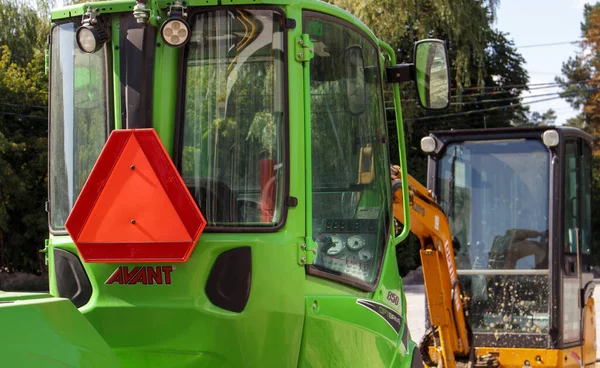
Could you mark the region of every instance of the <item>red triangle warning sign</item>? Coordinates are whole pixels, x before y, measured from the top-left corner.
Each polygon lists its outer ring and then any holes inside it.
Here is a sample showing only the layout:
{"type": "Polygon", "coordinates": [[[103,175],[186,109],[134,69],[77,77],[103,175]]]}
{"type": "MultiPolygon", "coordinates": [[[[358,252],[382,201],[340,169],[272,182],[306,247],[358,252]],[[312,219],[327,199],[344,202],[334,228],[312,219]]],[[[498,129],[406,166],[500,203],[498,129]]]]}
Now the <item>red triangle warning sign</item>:
{"type": "Polygon", "coordinates": [[[186,262],[206,224],[205,220],[161,143],[154,129],[113,130],[66,222],[67,229],[85,262],[186,262]]]}

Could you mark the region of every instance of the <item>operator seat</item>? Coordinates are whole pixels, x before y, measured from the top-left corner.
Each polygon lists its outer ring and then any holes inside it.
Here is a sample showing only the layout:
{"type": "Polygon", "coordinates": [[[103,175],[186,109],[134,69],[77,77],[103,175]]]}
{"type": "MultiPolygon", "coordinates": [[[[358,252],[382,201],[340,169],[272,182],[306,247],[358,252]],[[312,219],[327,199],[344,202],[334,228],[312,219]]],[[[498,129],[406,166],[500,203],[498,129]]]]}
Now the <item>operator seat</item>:
{"type": "Polygon", "coordinates": [[[237,196],[234,191],[221,181],[208,178],[201,178],[187,181],[187,185],[189,190],[199,207],[203,215],[206,219],[208,223],[224,223],[237,221],[237,196]]]}

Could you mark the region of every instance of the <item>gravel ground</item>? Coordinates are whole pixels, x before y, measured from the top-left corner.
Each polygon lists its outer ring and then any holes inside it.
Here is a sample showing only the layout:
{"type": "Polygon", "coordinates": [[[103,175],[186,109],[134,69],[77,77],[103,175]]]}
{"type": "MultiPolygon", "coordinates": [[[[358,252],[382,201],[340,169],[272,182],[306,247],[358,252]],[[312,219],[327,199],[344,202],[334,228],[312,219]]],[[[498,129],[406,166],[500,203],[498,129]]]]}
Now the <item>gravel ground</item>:
{"type": "MultiPolygon", "coordinates": [[[[425,303],[424,286],[421,284],[410,284],[404,286],[407,299],[407,312],[408,326],[413,340],[418,344],[425,331],[425,303]]],[[[600,282],[596,286],[594,294],[595,301],[596,327],[597,336],[596,341],[600,341],[600,282]]],[[[597,357],[600,358],[600,351],[597,352],[597,357]]]]}

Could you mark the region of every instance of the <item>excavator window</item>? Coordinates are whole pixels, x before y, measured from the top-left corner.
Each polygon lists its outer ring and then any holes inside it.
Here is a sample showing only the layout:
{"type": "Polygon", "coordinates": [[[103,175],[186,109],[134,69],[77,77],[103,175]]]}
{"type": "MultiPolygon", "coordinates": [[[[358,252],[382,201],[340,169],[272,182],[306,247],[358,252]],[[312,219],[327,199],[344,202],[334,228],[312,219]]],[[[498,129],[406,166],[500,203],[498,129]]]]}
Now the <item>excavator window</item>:
{"type": "Polygon", "coordinates": [[[589,272],[589,258],[591,251],[591,172],[590,168],[591,162],[591,147],[583,139],[576,137],[571,137],[565,140],[563,179],[564,184],[563,201],[563,246],[561,283],[562,283],[561,307],[563,308],[562,317],[562,336],[565,342],[570,343],[579,342],[581,338],[581,331],[580,314],[583,307],[581,298],[577,291],[582,287],[580,283],[582,272],[589,272]]]}
{"type": "Polygon", "coordinates": [[[583,219],[582,224],[582,253],[585,255],[590,255],[592,251],[592,215],[591,211],[592,195],[591,191],[592,187],[592,177],[591,172],[592,159],[591,146],[584,144],[582,148],[582,158],[581,163],[582,167],[581,172],[581,178],[582,186],[581,184],[582,212],[583,219]]]}
{"type": "Polygon", "coordinates": [[[309,34],[316,54],[310,62],[310,81],[312,180],[312,214],[313,238],[318,246],[317,255],[312,270],[317,270],[321,276],[368,287],[377,280],[390,218],[388,197],[389,175],[386,164],[385,125],[378,49],[374,43],[353,27],[321,14],[306,12],[304,19],[305,33],[309,34]]]}
{"type": "Polygon", "coordinates": [[[574,254],[577,253],[577,244],[580,244],[580,249],[583,254],[591,254],[591,179],[590,175],[591,155],[591,148],[587,145],[581,145],[580,140],[570,139],[565,144],[565,168],[564,181],[565,185],[564,200],[564,236],[565,252],[574,254]]]}
{"type": "Polygon", "coordinates": [[[549,188],[539,183],[548,183],[550,155],[547,148],[539,141],[519,139],[516,140],[477,141],[449,144],[438,166],[439,201],[449,220],[452,233],[462,246],[456,257],[459,276],[471,300],[469,319],[475,332],[513,332],[546,333],[549,324],[548,214],[549,188]],[[529,159],[523,160],[525,154],[529,159]]]}

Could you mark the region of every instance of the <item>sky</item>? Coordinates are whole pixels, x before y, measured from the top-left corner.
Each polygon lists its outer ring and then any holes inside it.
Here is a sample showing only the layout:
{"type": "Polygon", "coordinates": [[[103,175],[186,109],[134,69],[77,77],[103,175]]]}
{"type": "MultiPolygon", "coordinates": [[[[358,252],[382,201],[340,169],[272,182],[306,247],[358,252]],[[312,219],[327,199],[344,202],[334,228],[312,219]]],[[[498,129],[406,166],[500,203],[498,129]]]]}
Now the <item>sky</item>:
{"type": "MultiPolygon", "coordinates": [[[[554,43],[562,43],[580,40],[582,36],[580,26],[583,19],[583,4],[595,2],[583,0],[501,0],[496,15],[495,28],[509,34],[508,38],[513,40],[518,52],[523,56],[526,62],[525,66],[529,73],[530,84],[553,83],[555,76],[561,75],[562,64],[567,61],[570,56],[575,56],[579,50],[578,45],[568,44],[537,46],[554,43]]],[[[549,101],[529,104],[531,111],[545,112],[551,108],[556,112],[557,118],[556,124],[562,124],[568,119],[579,114],[562,98],[549,101]]],[[[528,93],[523,93],[524,102],[541,100],[554,97],[553,95],[538,97],[534,96],[561,91],[557,88],[547,88],[547,86],[530,86],[536,89],[528,93]]]]}

